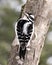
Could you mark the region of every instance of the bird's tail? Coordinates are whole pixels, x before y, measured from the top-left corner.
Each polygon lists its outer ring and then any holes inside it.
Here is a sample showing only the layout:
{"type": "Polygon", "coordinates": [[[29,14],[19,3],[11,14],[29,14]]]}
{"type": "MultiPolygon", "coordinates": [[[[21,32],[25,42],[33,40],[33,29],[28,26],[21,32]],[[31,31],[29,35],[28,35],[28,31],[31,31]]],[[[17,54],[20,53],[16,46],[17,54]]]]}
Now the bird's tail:
{"type": "Polygon", "coordinates": [[[25,59],[26,49],[26,45],[25,47],[23,43],[20,47],[19,54],[20,60],[21,58],[25,59]]]}

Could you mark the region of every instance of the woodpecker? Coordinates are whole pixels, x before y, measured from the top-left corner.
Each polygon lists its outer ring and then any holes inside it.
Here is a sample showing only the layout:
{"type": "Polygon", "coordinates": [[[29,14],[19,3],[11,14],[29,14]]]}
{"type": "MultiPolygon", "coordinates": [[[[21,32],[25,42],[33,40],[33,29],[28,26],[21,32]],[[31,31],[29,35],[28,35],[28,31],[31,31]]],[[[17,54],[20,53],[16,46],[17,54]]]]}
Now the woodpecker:
{"type": "Polygon", "coordinates": [[[27,46],[29,46],[29,42],[33,33],[34,27],[33,28],[34,24],[33,26],[34,20],[34,15],[31,14],[33,13],[24,13],[24,17],[19,19],[16,23],[15,26],[15,32],[16,36],[19,41],[19,48],[20,46],[19,54],[20,60],[21,58],[25,59],[26,49],[27,51],[27,46]]]}

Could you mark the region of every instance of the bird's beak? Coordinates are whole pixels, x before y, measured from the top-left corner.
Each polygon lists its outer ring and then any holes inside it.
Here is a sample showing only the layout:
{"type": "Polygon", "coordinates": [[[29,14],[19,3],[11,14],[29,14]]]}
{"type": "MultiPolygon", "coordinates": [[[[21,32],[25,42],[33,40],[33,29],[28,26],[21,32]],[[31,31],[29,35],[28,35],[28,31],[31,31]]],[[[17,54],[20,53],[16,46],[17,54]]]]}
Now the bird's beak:
{"type": "Polygon", "coordinates": [[[23,13],[28,19],[28,14],[23,12],[23,13]]]}

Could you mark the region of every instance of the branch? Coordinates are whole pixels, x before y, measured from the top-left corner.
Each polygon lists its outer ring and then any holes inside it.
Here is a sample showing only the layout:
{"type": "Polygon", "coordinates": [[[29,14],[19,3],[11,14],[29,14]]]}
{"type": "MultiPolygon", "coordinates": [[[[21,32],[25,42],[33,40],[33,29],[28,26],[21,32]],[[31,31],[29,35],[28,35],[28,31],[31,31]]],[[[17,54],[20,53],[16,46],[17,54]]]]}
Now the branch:
{"type": "MultiPolygon", "coordinates": [[[[52,9],[51,11],[52,4],[52,0],[28,0],[22,13],[22,18],[23,16],[23,12],[32,12],[34,14],[35,18],[34,24],[35,28],[34,26],[35,30],[35,31],[30,42],[31,46],[30,45],[31,50],[29,51],[27,51],[26,55],[26,59],[23,61],[24,62],[19,65],[38,65],[40,58],[41,52],[44,45],[45,38],[48,31],[50,25],[50,21],[49,21],[52,15],[51,14],[52,9]],[[35,32],[37,34],[37,38],[35,38],[35,32]]],[[[18,45],[16,46],[13,45],[19,42],[18,41],[15,36],[14,42],[13,40],[12,47],[10,55],[11,53],[11,57],[10,57],[8,65],[18,65],[19,63],[17,62],[21,59],[16,59],[16,56],[18,56],[18,50],[19,46],[18,45]]]]}

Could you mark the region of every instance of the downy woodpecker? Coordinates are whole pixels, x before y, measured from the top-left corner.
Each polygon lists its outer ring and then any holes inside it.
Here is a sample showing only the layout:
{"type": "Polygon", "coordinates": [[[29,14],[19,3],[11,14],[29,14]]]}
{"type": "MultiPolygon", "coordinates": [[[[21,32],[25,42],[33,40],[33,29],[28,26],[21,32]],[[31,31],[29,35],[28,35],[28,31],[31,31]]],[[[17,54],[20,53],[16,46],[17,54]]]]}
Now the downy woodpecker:
{"type": "Polygon", "coordinates": [[[31,37],[33,33],[34,28],[33,30],[34,27],[33,26],[34,24],[33,25],[34,22],[34,15],[31,14],[33,13],[24,13],[24,17],[19,19],[16,23],[15,26],[15,32],[16,36],[19,41],[19,48],[20,46],[19,54],[20,60],[21,58],[25,59],[26,49],[27,51],[27,46],[29,46],[29,42],[31,37]]]}

